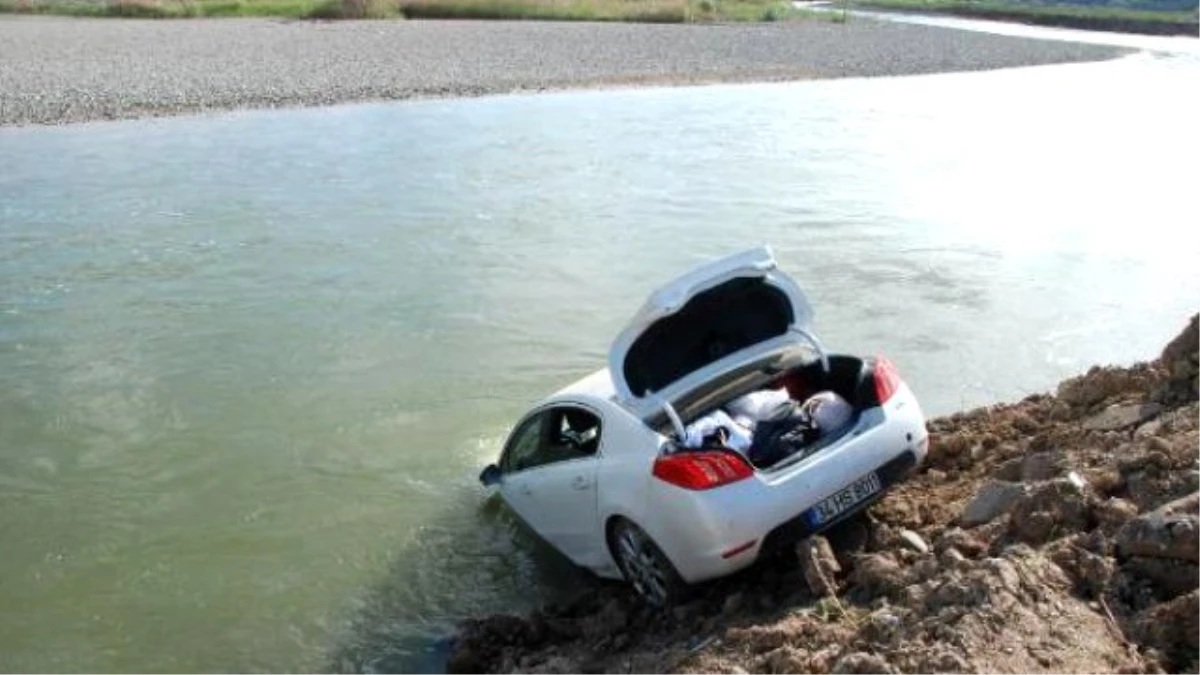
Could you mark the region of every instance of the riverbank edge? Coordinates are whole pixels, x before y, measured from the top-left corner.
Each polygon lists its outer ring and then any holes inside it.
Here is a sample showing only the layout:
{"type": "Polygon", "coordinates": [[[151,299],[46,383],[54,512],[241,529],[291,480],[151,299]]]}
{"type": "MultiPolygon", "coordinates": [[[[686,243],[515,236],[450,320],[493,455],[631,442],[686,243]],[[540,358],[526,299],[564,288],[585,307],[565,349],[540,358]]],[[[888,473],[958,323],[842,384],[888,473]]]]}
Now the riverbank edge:
{"type": "MultiPolygon", "coordinates": [[[[10,26],[24,30],[28,47],[10,39],[7,63],[0,63],[0,80],[11,84],[0,96],[0,128],[23,128],[164,117],[224,114],[235,112],[578,91],[760,83],[971,72],[1110,60],[1136,53],[1135,49],[1008,37],[859,18],[843,23],[796,21],[782,24],[656,25],[625,23],[444,21],[355,21],[330,23],[260,19],[113,20],[84,18],[0,16],[0,33],[10,26]],[[678,31],[658,63],[612,50],[568,68],[546,68],[544,59],[511,60],[513,52],[563,51],[563,43],[661,40],[678,31]],[[369,32],[379,45],[414,45],[396,53],[373,55],[369,76],[329,79],[305,63],[346,52],[346,36],[369,32]],[[424,45],[439,43],[442,35],[462,41],[467,34],[498,42],[493,56],[478,52],[481,61],[504,60],[505,70],[480,76],[424,45]],[[213,49],[214,38],[229,42],[234,34],[284,40],[289,51],[299,51],[299,60],[276,56],[265,59],[232,59],[241,66],[229,69],[230,51],[213,49]],[[63,61],[47,40],[67,40],[75,48],[93,38],[104,45],[84,68],[63,61]],[[879,55],[863,60],[861,47],[882,40],[892,40],[892,46],[868,52],[879,55]],[[716,60],[711,56],[741,45],[748,56],[716,60]],[[172,53],[199,50],[211,52],[210,63],[172,53]],[[176,66],[187,72],[184,81],[170,77],[176,66]],[[946,58],[942,45],[957,51],[958,56],[946,58]],[[111,70],[119,64],[133,64],[128,72],[111,70]],[[530,50],[529,44],[544,44],[547,49],[530,50]],[[142,58],[152,48],[153,60],[142,58]]],[[[8,30],[8,38],[21,37],[20,31],[8,30]]]]}
{"type": "Polygon", "coordinates": [[[1072,7],[1070,12],[1041,11],[1054,8],[1038,7],[1025,8],[1018,6],[1005,8],[962,2],[929,3],[925,0],[852,0],[850,7],[900,14],[937,15],[1059,28],[1164,36],[1183,36],[1200,38],[1200,21],[1194,16],[1164,16],[1160,18],[1139,18],[1135,16],[1121,16],[1072,7]]]}
{"type": "MultiPolygon", "coordinates": [[[[415,88],[398,95],[378,97],[349,97],[318,100],[299,98],[282,102],[256,99],[252,96],[234,105],[184,104],[156,104],[122,109],[113,114],[78,114],[46,121],[8,122],[0,114],[0,130],[57,127],[182,117],[213,117],[230,114],[272,111],[298,111],[317,108],[381,105],[394,103],[481,99],[495,97],[633,90],[637,89],[766,84],[865,77],[860,75],[818,75],[799,68],[787,73],[765,70],[761,73],[748,73],[676,75],[663,77],[635,75],[531,86],[493,87],[476,86],[415,88]]],[[[987,70],[1032,67],[1057,64],[1032,64],[1027,66],[1003,66],[987,70]]],[[[1102,60],[1112,60],[1128,54],[1123,52],[1102,60]]],[[[893,75],[873,75],[868,77],[889,77],[893,75]]]]}
{"type": "Polygon", "coordinates": [[[1030,395],[1018,403],[988,406],[930,420],[931,442],[927,462],[857,521],[797,546],[795,557],[757,564],[752,570],[705,585],[689,603],[661,613],[645,608],[621,584],[603,584],[566,603],[545,607],[526,616],[496,615],[465,621],[453,641],[446,666],[449,672],[1070,672],[1195,672],[1200,637],[1197,544],[1200,473],[1196,459],[1200,325],[1195,314],[1156,359],[1127,366],[1096,366],[1059,384],[1054,393],[1030,395]]]}

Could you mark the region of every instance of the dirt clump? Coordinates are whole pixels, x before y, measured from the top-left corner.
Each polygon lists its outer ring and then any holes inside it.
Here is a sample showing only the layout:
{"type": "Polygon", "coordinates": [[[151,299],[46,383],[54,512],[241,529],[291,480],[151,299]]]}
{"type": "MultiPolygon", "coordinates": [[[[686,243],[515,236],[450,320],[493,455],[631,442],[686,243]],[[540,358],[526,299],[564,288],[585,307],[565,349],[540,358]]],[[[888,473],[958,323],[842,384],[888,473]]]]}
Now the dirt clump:
{"type": "Polygon", "coordinates": [[[827,539],[822,536],[814,536],[801,541],[796,548],[797,557],[806,583],[811,593],[818,597],[831,596],[837,593],[838,587],[835,581],[842,569],[827,539]]]}
{"type": "Polygon", "coordinates": [[[1094,369],[1062,383],[1054,395],[1033,395],[1016,404],[992,406],[929,421],[931,448],[925,464],[858,519],[798,545],[793,553],[764,560],[743,573],[698,588],[692,602],[668,611],[647,610],[616,583],[591,590],[572,603],[524,617],[498,616],[464,623],[447,667],[453,672],[765,672],[774,673],[1017,672],[1197,672],[1200,631],[1200,477],[1198,470],[1197,317],[1152,363],[1094,369]]]}

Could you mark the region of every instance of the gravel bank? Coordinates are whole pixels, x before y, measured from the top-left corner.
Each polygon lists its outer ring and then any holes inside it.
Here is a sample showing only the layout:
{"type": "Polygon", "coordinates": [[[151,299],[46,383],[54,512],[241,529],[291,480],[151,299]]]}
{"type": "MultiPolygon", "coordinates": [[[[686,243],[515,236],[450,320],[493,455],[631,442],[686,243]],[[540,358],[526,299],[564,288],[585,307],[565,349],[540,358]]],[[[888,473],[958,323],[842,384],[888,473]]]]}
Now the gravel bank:
{"type": "Polygon", "coordinates": [[[842,25],[817,21],[750,25],[675,25],[446,21],[307,22],[261,19],[127,20],[0,16],[0,124],[48,124],[244,107],[323,105],[349,101],[473,95],[528,90],[613,85],[897,75],[995,68],[1113,58],[1124,50],[1091,45],[1041,41],[932,27],[859,20],[842,25]]]}

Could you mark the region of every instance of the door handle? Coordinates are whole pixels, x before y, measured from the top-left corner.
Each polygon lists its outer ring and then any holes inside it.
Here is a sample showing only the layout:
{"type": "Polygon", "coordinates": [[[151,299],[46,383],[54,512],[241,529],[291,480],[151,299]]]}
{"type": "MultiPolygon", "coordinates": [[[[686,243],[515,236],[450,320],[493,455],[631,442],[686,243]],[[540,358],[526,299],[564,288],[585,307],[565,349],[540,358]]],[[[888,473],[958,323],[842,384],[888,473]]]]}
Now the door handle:
{"type": "Polygon", "coordinates": [[[575,490],[585,490],[589,488],[591,484],[589,480],[582,476],[576,476],[571,482],[571,488],[575,490]]]}

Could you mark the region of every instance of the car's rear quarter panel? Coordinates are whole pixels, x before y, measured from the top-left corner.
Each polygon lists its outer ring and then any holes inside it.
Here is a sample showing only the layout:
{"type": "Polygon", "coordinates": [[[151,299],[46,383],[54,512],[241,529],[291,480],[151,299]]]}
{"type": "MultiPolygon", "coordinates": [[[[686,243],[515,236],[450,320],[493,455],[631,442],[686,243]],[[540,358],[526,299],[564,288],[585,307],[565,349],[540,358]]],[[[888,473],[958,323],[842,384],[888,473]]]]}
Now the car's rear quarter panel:
{"type": "Polygon", "coordinates": [[[603,553],[590,567],[597,575],[608,578],[621,578],[621,573],[607,545],[607,530],[613,518],[625,518],[645,528],[648,497],[647,490],[652,479],[651,472],[662,438],[623,408],[611,403],[605,410],[604,421],[606,425],[602,447],[603,460],[599,465],[597,476],[598,537],[604,542],[603,553]]]}
{"type": "Polygon", "coordinates": [[[731,573],[754,562],[769,532],[861,477],[908,451],[913,453],[918,464],[924,459],[927,434],[920,408],[907,386],[902,386],[885,406],[864,410],[862,423],[867,429],[799,463],[773,472],[757,472],[753,478],[707,491],[690,491],[652,479],[647,487],[645,522],[639,523],[663,549],[686,581],[696,582],[731,573]],[[754,540],[751,548],[724,559],[722,553],[754,540]]]}

